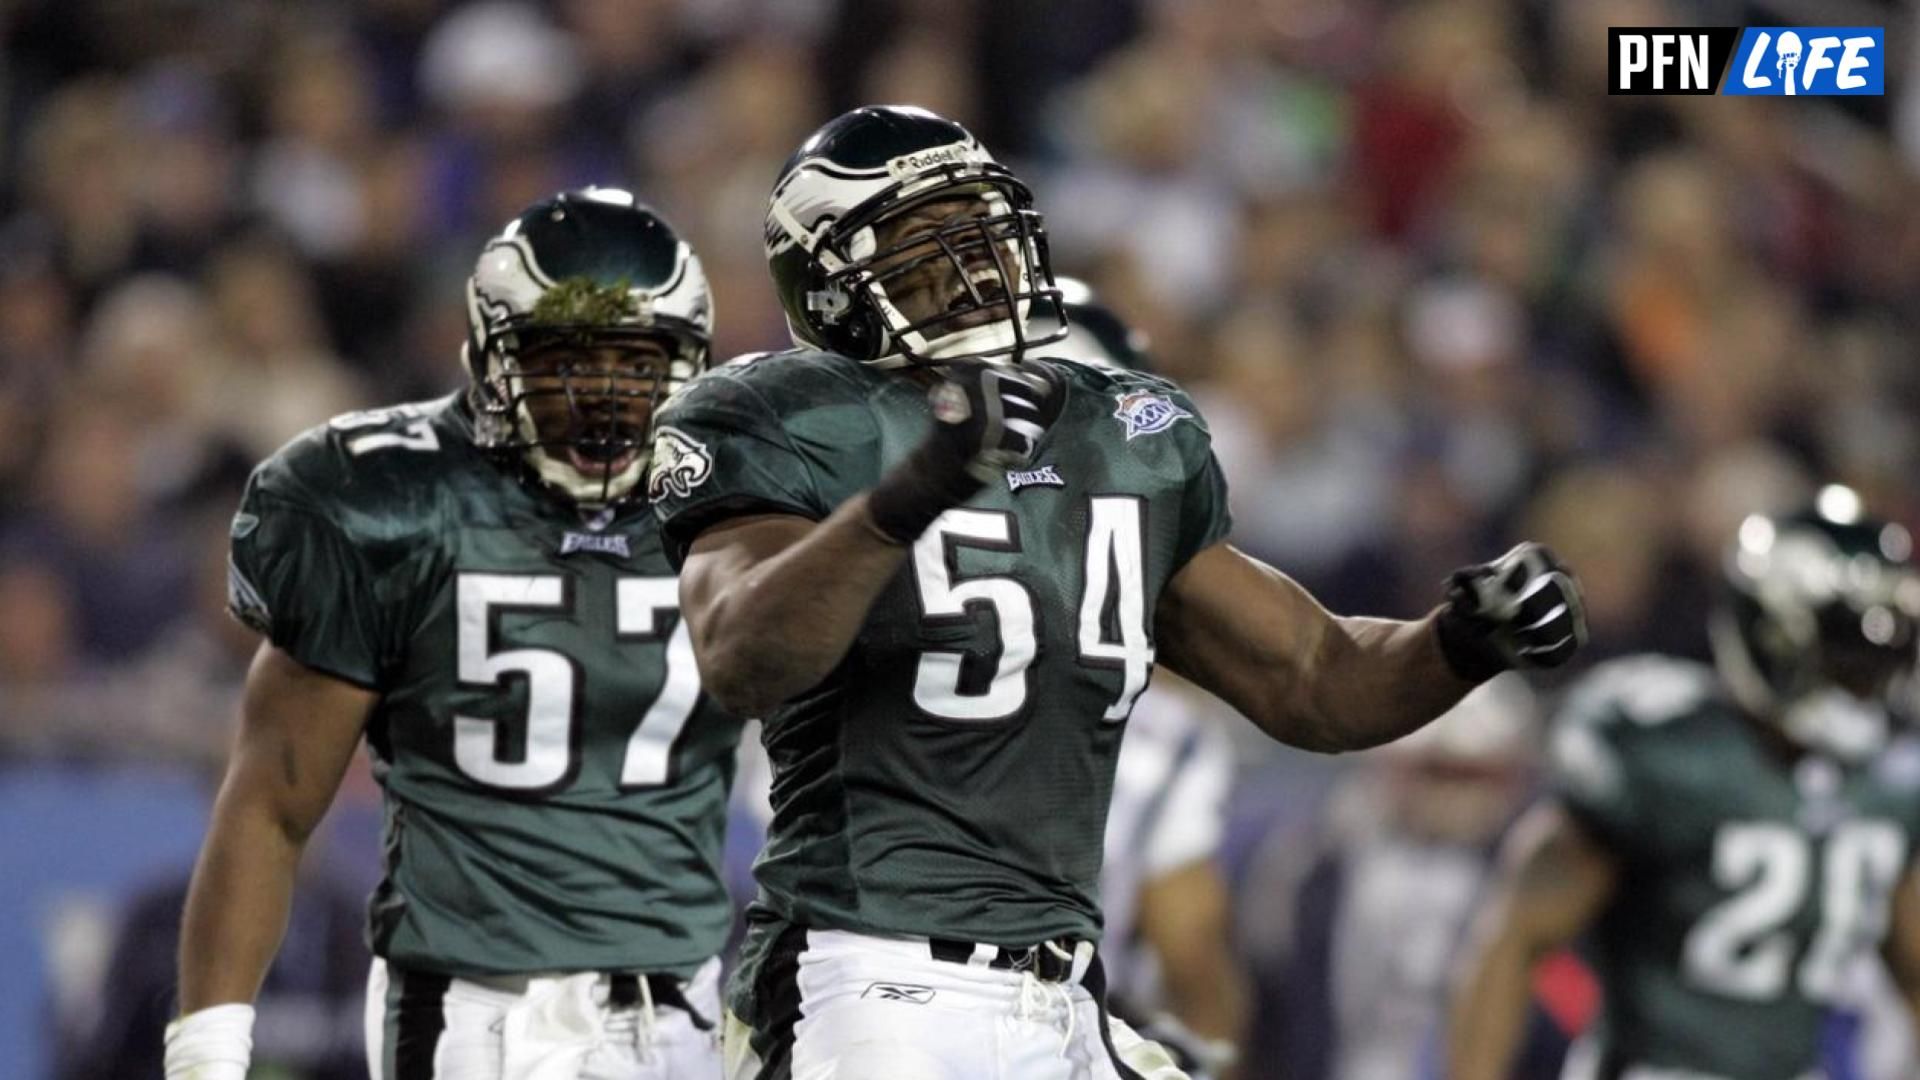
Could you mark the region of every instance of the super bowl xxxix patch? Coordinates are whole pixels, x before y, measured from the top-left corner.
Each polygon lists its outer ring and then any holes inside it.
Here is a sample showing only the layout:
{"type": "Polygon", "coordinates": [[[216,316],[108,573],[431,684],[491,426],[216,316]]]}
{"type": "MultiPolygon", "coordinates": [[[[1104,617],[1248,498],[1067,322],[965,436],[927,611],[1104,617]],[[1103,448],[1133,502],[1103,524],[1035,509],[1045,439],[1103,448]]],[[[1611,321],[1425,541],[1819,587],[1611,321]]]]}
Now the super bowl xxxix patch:
{"type": "Polygon", "coordinates": [[[1122,422],[1129,442],[1137,436],[1157,434],[1166,430],[1179,420],[1192,418],[1192,414],[1181,408],[1165,396],[1145,391],[1130,391],[1116,395],[1117,408],[1113,415],[1122,422]]]}

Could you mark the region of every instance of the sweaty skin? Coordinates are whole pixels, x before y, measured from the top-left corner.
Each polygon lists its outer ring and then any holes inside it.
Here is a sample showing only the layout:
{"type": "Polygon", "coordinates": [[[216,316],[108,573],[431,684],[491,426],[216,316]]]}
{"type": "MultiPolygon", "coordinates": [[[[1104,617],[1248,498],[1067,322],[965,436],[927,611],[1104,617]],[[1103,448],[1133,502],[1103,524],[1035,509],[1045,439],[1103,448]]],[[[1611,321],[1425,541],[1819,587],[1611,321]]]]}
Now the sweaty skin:
{"type": "Polygon", "coordinates": [[[680,595],[704,683],[710,694],[741,715],[760,715],[818,682],[845,654],[871,606],[907,556],[909,549],[882,539],[868,515],[865,494],[840,505],[827,519],[816,523],[794,515],[756,515],[726,521],[702,533],[693,544],[681,574],[680,595]]]}
{"type": "Polygon", "coordinates": [[[1439,609],[1416,621],[1334,616],[1288,576],[1222,542],[1197,554],[1170,582],[1161,597],[1154,627],[1162,664],[1224,699],[1277,741],[1311,751],[1338,752],[1382,745],[1412,732],[1455,705],[1473,685],[1454,674],[1441,651],[1434,626],[1439,609]]]}
{"type": "Polygon", "coordinates": [[[302,666],[275,646],[262,643],[246,677],[240,728],[186,902],[179,961],[181,1013],[187,1014],[216,1005],[253,1002],[285,933],[298,862],[310,835],[331,805],[378,694],[302,666]]]}

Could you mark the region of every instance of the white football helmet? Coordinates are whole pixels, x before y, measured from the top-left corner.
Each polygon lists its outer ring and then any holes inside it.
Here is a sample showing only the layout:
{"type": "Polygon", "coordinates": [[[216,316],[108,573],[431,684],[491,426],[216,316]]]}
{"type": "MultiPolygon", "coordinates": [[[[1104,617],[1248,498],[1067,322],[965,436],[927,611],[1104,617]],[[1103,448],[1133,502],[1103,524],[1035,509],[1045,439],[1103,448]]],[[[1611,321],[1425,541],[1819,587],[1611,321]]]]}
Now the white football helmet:
{"type": "Polygon", "coordinates": [[[772,192],[765,225],[765,253],[795,341],[882,367],[961,362],[1010,362],[1033,346],[1057,340],[1065,333],[1059,318],[1059,294],[1049,269],[1043,224],[1026,186],[990,155],[964,127],[920,108],[883,106],[858,108],[831,121],[810,136],[784,166],[772,192]],[[941,311],[915,319],[905,314],[896,288],[907,275],[921,275],[930,260],[943,260],[951,270],[951,294],[941,311]],[[885,225],[930,203],[972,199],[984,203],[984,215],[951,221],[881,245],[885,225]],[[1038,308],[1051,313],[1051,333],[1036,337],[1027,322],[1038,308]]]}
{"type": "Polygon", "coordinates": [[[589,188],[561,193],[530,206],[486,244],[467,285],[469,336],[464,350],[477,443],[518,459],[543,485],[585,507],[606,507],[634,496],[647,469],[652,415],[664,398],[707,367],[712,314],[708,285],[699,260],[671,226],[624,190],[589,188]],[[639,350],[650,356],[663,350],[666,364],[608,365],[592,359],[597,352],[639,350]],[[530,356],[550,348],[571,359],[561,365],[529,365],[530,356]]]}

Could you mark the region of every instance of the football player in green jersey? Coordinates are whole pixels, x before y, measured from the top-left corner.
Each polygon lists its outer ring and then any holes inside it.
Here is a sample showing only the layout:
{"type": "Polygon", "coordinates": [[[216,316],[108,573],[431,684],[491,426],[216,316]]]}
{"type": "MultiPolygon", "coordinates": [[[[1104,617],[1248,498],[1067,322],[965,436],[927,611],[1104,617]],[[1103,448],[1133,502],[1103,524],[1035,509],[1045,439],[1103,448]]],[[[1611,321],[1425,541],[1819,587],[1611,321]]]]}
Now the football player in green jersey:
{"type": "Polygon", "coordinates": [[[700,262],[669,225],[625,191],[589,187],[533,204],[484,247],[469,283],[468,387],[438,401],[343,416],[294,440],[254,471],[231,531],[231,608],[265,637],[246,682],[241,728],[187,902],[180,965],[181,1018],[168,1032],[169,1080],[237,1080],[246,1074],[254,995],[284,930],[296,862],[363,735],[385,796],[385,863],[370,909],[369,1065],[378,1080],[605,1080],[719,1075],[717,956],[731,920],[719,866],[725,805],[741,726],[703,696],[674,576],[641,493],[653,414],[665,397],[706,367],[711,312],[700,262]]]}
{"type": "Polygon", "coordinates": [[[1564,662],[1584,631],[1574,583],[1535,545],[1457,578],[1450,603],[1418,622],[1334,618],[1284,576],[1227,547],[1226,490],[1198,409],[1176,386],[1154,377],[1041,358],[1061,324],[1042,225],[1025,186],[958,125],[917,108],[860,108],[825,125],[789,160],[773,190],[765,235],[770,266],[799,349],[729,364],[696,381],[661,416],[651,488],[670,549],[685,559],[681,593],[704,677],[723,703],[764,716],[774,812],[741,965],[730,980],[729,1071],[735,1077],[937,1078],[1178,1076],[1172,1064],[1103,1011],[1098,874],[1115,757],[1126,720],[1156,660],[1222,696],[1280,740],[1329,751],[1372,745],[1411,731],[1506,666],[1564,662]]]}
{"type": "Polygon", "coordinates": [[[1888,697],[1912,673],[1920,614],[1920,582],[1905,529],[1859,516],[1852,492],[1829,487],[1815,511],[1746,520],[1726,560],[1724,594],[1711,623],[1715,668],[1650,655],[1603,664],[1570,692],[1551,745],[1555,792],[1516,826],[1502,852],[1503,870],[1475,935],[1450,1025],[1454,1080],[1503,1079],[1524,1019],[1533,960],[1583,935],[1604,990],[1598,1029],[1569,1056],[1569,1077],[1780,1080],[1817,1074],[1822,1015],[1855,957],[1878,948],[1911,1004],[1920,1004],[1920,883],[1911,842],[1920,828],[1920,758],[1909,740],[1891,741],[1888,697]]]}

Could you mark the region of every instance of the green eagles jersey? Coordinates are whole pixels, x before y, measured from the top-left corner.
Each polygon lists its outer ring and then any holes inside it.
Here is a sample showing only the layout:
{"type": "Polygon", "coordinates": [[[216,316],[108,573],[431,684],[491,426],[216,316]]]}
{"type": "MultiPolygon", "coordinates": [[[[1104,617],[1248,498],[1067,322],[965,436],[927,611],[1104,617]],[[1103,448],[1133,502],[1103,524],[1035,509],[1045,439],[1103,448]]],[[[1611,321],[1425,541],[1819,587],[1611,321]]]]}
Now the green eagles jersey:
{"type": "Polygon", "coordinates": [[[1605,1061],[1616,1067],[1645,1065],[1746,1080],[1800,1077],[1816,1064],[1823,1012],[1855,957],[1876,950],[1887,928],[1889,898],[1909,865],[1911,839],[1920,824],[1920,754],[1903,742],[1868,764],[1851,768],[1818,756],[1791,757],[1725,699],[1711,668],[1644,656],[1603,665],[1573,690],[1554,736],[1552,760],[1558,797],[1619,862],[1619,885],[1586,942],[1605,998],[1598,1036],[1605,1061]]]}
{"type": "MultiPolygon", "coordinates": [[[[1016,945],[1062,936],[1096,939],[1101,925],[1096,887],[1116,755],[1126,718],[1152,671],[1155,602],[1172,574],[1228,531],[1225,487],[1197,409],[1177,388],[1154,377],[1061,364],[1068,381],[1064,409],[1029,469],[1009,473],[931,525],[874,606],[845,659],[824,681],[767,716],[763,737],[774,772],[770,837],[756,869],[764,903],[782,918],[817,927],[914,934],[1016,945]]],[[[661,415],[652,490],[669,546],[683,550],[702,529],[727,516],[776,511],[818,519],[876,482],[925,438],[932,422],[922,383],[832,354],[800,351],[736,361],[695,381],[661,415]]]]}
{"type": "Polygon", "coordinates": [[[531,492],[474,446],[465,405],[454,398],[344,416],[299,437],[254,470],[232,530],[231,607],[301,664],[380,693],[366,733],[386,805],[384,876],[371,902],[370,944],[374,952],[408,968],[456,974],[625,969],[688,973],[720,949],[731,917],[720,868],[725,809],[740,726],[701,695],[689,633],[679,618],[677,584],[650,513],[639,507],[585,522],[577,510],[531,492]]]}

